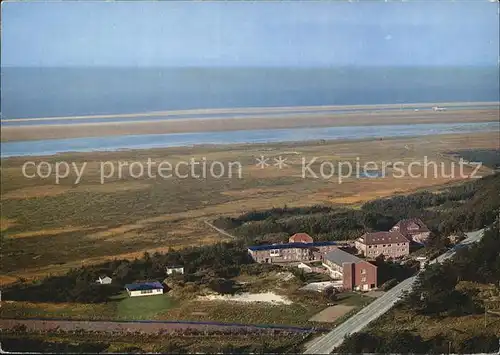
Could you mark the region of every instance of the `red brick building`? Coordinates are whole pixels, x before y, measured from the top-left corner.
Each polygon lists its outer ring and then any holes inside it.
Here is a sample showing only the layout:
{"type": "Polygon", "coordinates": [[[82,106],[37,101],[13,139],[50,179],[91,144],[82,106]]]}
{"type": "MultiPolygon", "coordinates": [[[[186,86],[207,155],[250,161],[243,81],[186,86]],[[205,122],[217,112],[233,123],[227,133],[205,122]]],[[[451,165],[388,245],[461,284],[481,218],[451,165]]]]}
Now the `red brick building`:
{"type": "Polygon", "coordinates": [[[323,264],[330,272],[332,278],[342,279],[343,283],[344,290],[353,290],[368,291],[377,288],[377,267],[370,263],[340,249],[335,249],[324,256],[323,264]]]}

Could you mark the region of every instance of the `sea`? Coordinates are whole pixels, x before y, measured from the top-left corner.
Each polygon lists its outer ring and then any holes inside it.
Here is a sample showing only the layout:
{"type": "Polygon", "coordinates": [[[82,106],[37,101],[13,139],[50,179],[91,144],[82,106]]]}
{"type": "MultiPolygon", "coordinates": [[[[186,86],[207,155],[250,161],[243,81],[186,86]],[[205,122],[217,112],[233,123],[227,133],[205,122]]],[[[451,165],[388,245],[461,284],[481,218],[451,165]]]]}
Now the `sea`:
{"type": "Polygon", "coordinates": [[[136,113],[153,111],[216,108],[306,106],[418,103],[500,101],[499,67],[343,67],[321,68],[158,68],[19,68],[9,67],[1,70],[1,111],[3,119],[83,115],[136,113]]]}
{"type": "MultiPolygon", "coordinates": [[[[31,124],[15,120],[19,118],[124,114],[174,110],[225,108],[392,104],[456,102],[500,102],[499,67],[367,67],[297,68],[207,68],[191,67],[169,68],[105,68],[101,67],[71,68],[27,68],[3,67],[1,74],[1,118],[14,120],[1,125],[31,124]]],[[[1,156],[42,155],[71,151],[111,150],[207,144],[256,143],[311,140],[318,139],[346,139],[486,131],[493,129],[499,130],[495,122],[482,124],[457,124],[404,125],[359,127],[295,128],[283,130],[251,130],[232,132],[202,132],[198,133],[78,138],[1,143],[1,156]]],[[[160,119],[193,118],[197,117],[169,115],[160,119]]],[[[37,122],[50,125],[54,121],[37,122]]],[[[134,120],[152,120],[148,117],[134,120]]]]}

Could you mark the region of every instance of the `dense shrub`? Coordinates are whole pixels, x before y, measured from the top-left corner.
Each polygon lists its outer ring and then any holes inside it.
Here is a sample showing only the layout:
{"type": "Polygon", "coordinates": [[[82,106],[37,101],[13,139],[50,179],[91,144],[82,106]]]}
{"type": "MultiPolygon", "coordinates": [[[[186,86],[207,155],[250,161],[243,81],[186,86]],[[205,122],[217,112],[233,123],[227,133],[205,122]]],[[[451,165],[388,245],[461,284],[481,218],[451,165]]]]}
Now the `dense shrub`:
{"type": "Polygon", "coordinates": [[[500,188],[500,173],[452,187],[440,193],[421,192],[405,196],[398,196],[366,202],[359,211],[337,207],[317,206],[298,208],[275,208],[263,211],[252,211],[235,218],[221,218],[213,222],[220,228],[229,230],[248,244],[259,244],[285,241],[289,235],[300,232],[307,232],[317,240],[343,240],[356,238],[365,232],[390,229],[400,219],[416,217],[421,218],[433,232],[433,242],[436,247],[445,244],[447,235],[481,228],[493,222],[500,211],[500,199],[498,195],[500,188]]]}

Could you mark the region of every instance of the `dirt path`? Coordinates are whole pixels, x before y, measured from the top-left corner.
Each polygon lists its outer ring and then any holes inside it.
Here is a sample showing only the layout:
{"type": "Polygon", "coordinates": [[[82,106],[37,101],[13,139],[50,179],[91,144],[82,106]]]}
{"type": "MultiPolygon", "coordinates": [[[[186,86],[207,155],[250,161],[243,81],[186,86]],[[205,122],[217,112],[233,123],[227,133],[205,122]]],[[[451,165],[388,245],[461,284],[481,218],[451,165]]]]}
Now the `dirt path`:
{"type": "Polygon", "coordinates": [[[237,239],[237,237],[228,233],[225,231],[215,226],[206,220],[203,222],[213,229],[220,233],[233,239],[237,239]]]}

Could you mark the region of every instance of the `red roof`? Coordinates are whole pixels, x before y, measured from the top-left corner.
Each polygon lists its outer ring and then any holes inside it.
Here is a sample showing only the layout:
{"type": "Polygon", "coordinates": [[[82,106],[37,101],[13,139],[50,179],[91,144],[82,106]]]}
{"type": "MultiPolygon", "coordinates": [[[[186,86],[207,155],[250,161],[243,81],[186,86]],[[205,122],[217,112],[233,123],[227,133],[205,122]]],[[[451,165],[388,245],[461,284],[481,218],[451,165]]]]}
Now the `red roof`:
{"type": "Polygon", "coordinates": [[[361,238],[363,239],[363,243],[367,245],[383,244],[400,243],[408,243],[409,241],[404,235],[397,231],[388,231],[390,232],[382,231],[384,232],[365,233],[361,238]]]}
{"type": "Polygon", "coordinates": [[[289,238],[289,242],[292,243],[313,243],[313,238],[306,233],[296,233],[289,238]]]}

